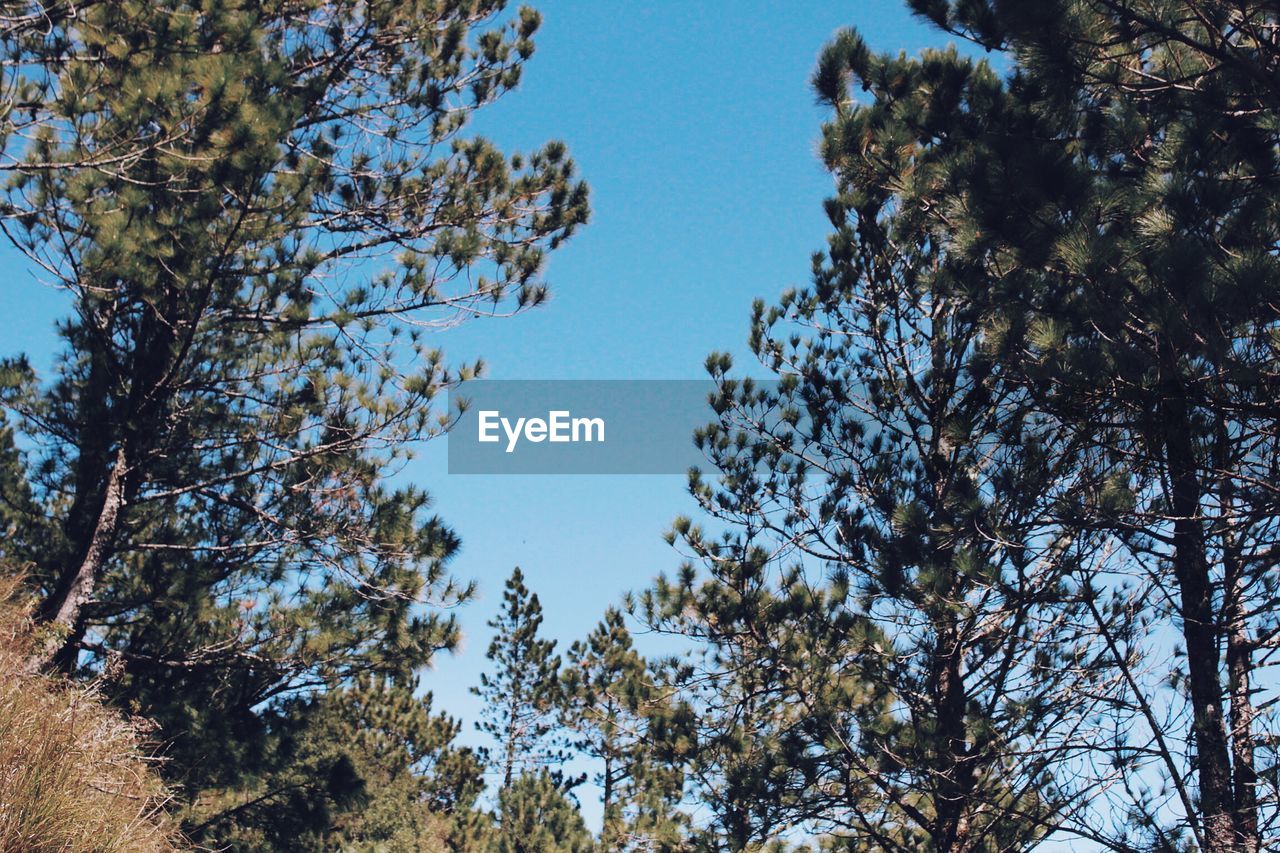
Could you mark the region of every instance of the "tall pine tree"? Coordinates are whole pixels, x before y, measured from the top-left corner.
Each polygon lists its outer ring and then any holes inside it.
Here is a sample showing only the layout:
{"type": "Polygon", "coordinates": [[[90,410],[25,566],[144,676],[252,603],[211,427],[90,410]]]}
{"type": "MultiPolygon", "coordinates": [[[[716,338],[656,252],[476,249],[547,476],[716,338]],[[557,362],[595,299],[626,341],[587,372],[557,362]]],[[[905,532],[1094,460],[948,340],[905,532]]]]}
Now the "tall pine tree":
{"type": "Polygon", "coordinates": [[[4,477],[5,505],[20,508],[0,554],[30,567],[43,639],[41,662],[106,671],[115,697],[158,721],[172,748],[168,769],[188,793],[252,782],[252,759],[268,732],[263,711],[370,674],[408,683],[435,651],[456,643],[457,625],[435,605],[457,603],[470,593],[445,570],[458,542],[418,487],[388,483],[415,441],[440,433],[450,416],[434,407],[438,394],[479,367],[450,368],[424,336],[432,328],[480,315],[506,315],[543,301],[542,260],[586,218],[586,193],[560,143],[510,158],[466,130],[469,117],[517,85],[540,19],[531,9],[507,16],[502,0],[426,2],[131,1],[8,5],[3,13],[7,109],[3,110],[6,234],[67,297],[62,354],[49,376],[36,377],[22,358],[6,362],[0,374],[9,426],[23,434],[21,473],[4,477]]]}
{"type": "MultiPolygon", "coordinates": [[[[872,110],[887,118],[875,132],[887,144],[895,133],[927,130],[939,138],[964,139],[970,155],[950,171],[947,191],[930,198],[930,213],[949,230],[954,244],[1009,289],[1003,313],[1014,369],[1040,409],[1098,445],[1101,473],[1128,491],[1127,508],[1089,506],[1083,523],[1111,531],[1123,559],[1097,582],[1113,589],[1145,624],[1112,658],[1129,687],[1121,704],[1119,731],[1148,734],[1131,746],[1136,768],[1125,786],[1177,792],[1171,801],[1130,804],[1157,845],[1185,833],[1202,849],[1254,851],[1268,846],[1275,818],[1275,783],[1257,768],[1274,764],[1274,722],[1257,711],[1275,698],[1257,669],[1275,647],[1277,606],[1272,569],[1276,536],[1277,419],[1277,217],[1280,213],[1276,13],[1267,3],[1081,1],[1030,4],[914,2],[913,7],[947,30],[1008,54],[1015,66],[1005,86],[956,123],[954,112],[903,110],[904,98],[856,46],[841,52],[845,78],[833,62],[825,92],[851,131],[867,126],[853,97],[856,86],[874,90],[872,110]],[[1179,651],[1163,671],[1140,662],[1163,660],[1171,631],[1179,651]]],[[[901,187],[907,172],[891,169],[867,177],[872,186],[901,187]]],[[[848,153],[867,148],[852,132],[840,142],[848,153]]]]}
{"type": "Polygon", "coordinates": [[[1074,523],[1083,504],[1122,500],[1093,476],[1088,438],[1044,415],[1007,360],[1002,284],[931,211],[972,151],[963,141],[966,113],[1001,97],[1000,80],[986,67],[940,51],[917,61],[872,55],[849,33],[824,54],[816,78],[822,93],[855,56],[872,95],[885,101],[838,117],[826,129],[823,152],[838,188],[825,207],[835,229],[827,252],[815,258],[812,287],[786,293],[775,308],[757,303],[749,342],[757,357],[780,378],[776,385],[729,379],[727,356],[708,360],[721,391],[712,404],[720,418],[698,437],[718,476],[713,483],[695,475],[690,488],[702,511],[721,524],[715,534],[682,519],[673,534],[695,559],[678,577],[661,582],[643,604],[656,626],[706,640],[710,652],[694,680],[713,678],[712,692],[691,709],[702,735],[691,760],[712,772],[703,790],[726,805],[723,822],[730,846],[758,842],[803,825],[882,850],[989,850],[1027,847],[1063,825],[1093,835],[1076,816],[1094,794],[1075,769],[1090,758],[1116,677],[1105,663],[1105,633],[1117,621],[1094,602],[1092,569],[1105,555],[1105,537],[1074,523]],[[716,744],[709,767],[697,754],[716,744]],[[952,121],[962,141],[951,145],[952,121]]]}

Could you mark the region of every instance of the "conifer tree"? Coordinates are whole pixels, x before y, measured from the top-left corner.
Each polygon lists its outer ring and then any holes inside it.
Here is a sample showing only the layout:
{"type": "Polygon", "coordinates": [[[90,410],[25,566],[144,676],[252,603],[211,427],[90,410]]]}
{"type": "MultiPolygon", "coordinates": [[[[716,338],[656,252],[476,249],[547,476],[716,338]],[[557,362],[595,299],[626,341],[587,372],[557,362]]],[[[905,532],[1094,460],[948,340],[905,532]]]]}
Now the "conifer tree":
{"type": "Polygon", "coordinates": [[[554,654],[556,641],[541,638],[539,632],[543,617],[539,597],[525,586],[523,573],[517,566],[506,582],[501,612],[487,624],[496,631],[485,655],[495,669],[481,674],[480,685],[471,691],[484,700],[482,718],[475,726],[495,741],[496,747],[489,752],[489,767],[499,780],[499,791],[506,791],[521,776],[547,770],[558,785],[570,788],[579,781],[565,776],[561,766],[569,759],[566,738],[559,724],[563,696],[560,681],[561,658],[554,654]]]}
{"type": "Polygon", "coordinates": [[[984,287],[983,279],[949,263],[905,222],[876,219],[840,230],[811,290],[787,295],[777,310],[758,308],[752,341],[767,364],[785,377],[777,390],[724,378],[727,361],[712,359],[724,394],[714,403],[722,418],[701,439],[720,476],[718,488],[695,477],[691,487],[703,511],[728,526],[721,539],[681,520],[676,532],[708,575],[687,568],[677,579],[661,583],[645,602],[649,618],[660,627],[703,638],[712,645],[708,663],[695,678],[713,677],[710,695],[695,710],[701,732],[692,764],[706,795],[721,802],[729,846],[758,843],[804,822],[875,841],[884,850],[970,850],[1025,845],[1045,834],[1089,795],[1061,767],[1086,751],[1098,684],[1109,676],[1094,665],[1093,637],[1076,628],[1088,612],[1078,577],[1095,544],[1061,524],[1058,514],[1076,500],[1077,472],[1061,435],[1029,413],[1016,387],[1004,386],[983,343],[981,315],[963,291],[984,287]]]}
{"type": "MultiPolygon", "coordinates": [[[[963,251],[928,203],[971,150],[948,145],[948,124],[913,123],[929,107],[954,119],[1000,86],[991,71],[948,52],[913,61],[865,57],[865,79],[900,96],[890,109],[867,108],[828,126],[823,150],[838,192],[825,206],[836,232],[814,263],[812,287],[785,293],[777,307],[756,306],[749,343],[764,365],[780,377],[776,385],[728,379],[729,358],[712,356],[707,365],[722,389],[712,403],[720,419],[698,435],[718,480],[691,479],[691,491],[703,512],[723,525],[715,534],[681,519],[673,534],[695,559],[676,578],[662,580],[642,604],[654,625],[706,640],[710,653],[692,678],[715,680],[691,710],[699,735],[691,763],[711,777],[702,790],[725,804],[721,823],[734,850],[804,824],[855,843],[885,850],[991,850],[1027,847],[1073,818],[1093,794],[1071,769],[1093,750],[1105,696],[1118,677],[1100,663],[1111,616],[1094,631],[1091,571],[1103,552],[1101,537],[1072,523],[1081,502],[1107,500],[1088,463],[1088,439],[1041,414],[1017,374],[1006,369],[999,282],[963,251]],[[897,183],[868,181],[880,173],[898,176],[897,183]]],[[[858,44],[841,40],[818,65],[821,92],[835,54],[845,61],[858,44]]]]}
{"type": "MultiPolygon", "coordinates": [[[[1267,3],[1088,2],[1030,4],[917,2],[912,6],[949,31],[1011,55],[1015,68],[1005,87],[970,93],[967,111],[934,102],[907,109],[910,97],[854,37],[845,39],[826,69],[824,95],[840,112],[839,146],[849,153],[870,147],[855,134],[870,129],[875,149],[909,133],[968,147],[939,193],[903,193],[903,204],[921,204],[950,231],[952,244],[1010,290],[1000,319],[1017,358],[1007,361],[1041,410],[1098,445],[1099,473],[1126,494],[1121,503],[1087,507],[1081,523],[1112,532],[1122,561],[1097,581],[1138,624],[1111,657],[1128,686],[1117,710],[1117,739],[1147,732],[1147,740],[1125,744],[1126,789],[1166,790],[1168,796],[1137,795],[1126,809],[1154,845],[1174,845],[1181,834],[1203,849],[1252,851],[1267,847],[1275,820],[1275,784],[1257,769],[1273,763],[1274,723],[1257,710],[1271,703],[1270,688],[1255,670],[1275,644],[1277,601],[1270,570],[1276,537],[1277,400],[1277,218],[1280,212],[1276,111],[1277,18],[1267,3]],[[1166,669],[1143,664],[1163,658],[1169,630],[1177,632],[1179,649],[1166,669]],[[856,86],[874,92],[867,110],[854,105],[856,86]]],[[[903,187],[904,171],[891,167],[862,173],[867,187],[903,187]]]]}
{"type": "Polygon", "coordinates": [[[496,819],[498,828],[492,849],[496,853],[588,853],[594,849],[591,837],[578,810],[563,791],[561,785],[545,767],[519,776],[499,792],[496,819]]]}
{"type": "MultiPolygon", "coordinates": [[[[73,318],[62,327],[68,353],[51,384],[36,387],[20,361],[8,369],[9,404],[49,450],[30,478],[37,493],[70,496],[46,507],[62,534],[36,573],[54,653],[69,667],[90,633],[110,633],[110,622],[164,594],[122,564],[163,561],[165,575],[205,571],[208,586],[234,587],[241,599],[262,593],[254,577],[274,573],[300,598],[318,595],[300,571],[327,573],[366,601],[455,596],[438,569],[453,543],[446,530],[423,519],[424,496],[412,490],[388,490],[379,478],[410,440],[436,431],[430,401],[455,375],[421,340],[421,328],[476,313],[504,313],[542,300],[538,271],[545,248],[566,237],[585,216],[585,194],[559,144],[510,162],[485,141],[461,136],[468,116],[516,84],[539,20],[532,10],[493,25],[503,3],[366,4],[315,1],[302,4],[89,4],[69,20],[57,17],[21,88],[53,113],[15,156],[9,199],[22,227],[9,235],[71,296],[73,318]],[[98,162],[116,140],[155,138],[108,167],[98,162]]],[[[446,641],[447,627],[428,619],[415,629],[425,646],[446,641]]]]}
{"type": "Polygon", "coordinates": [[[8,4],[0,16],[7,108],[3,111],[6,234],[68,298],[62,356],[49,376],[37,377],[21,357],[5,362],[0,377],[9,424],[32,451],[0,486],[22,516],[0,553],[30,567],[41,626],[41,663],[106,672],[115,699],[156,720],[172,748],[167,768],[188,795],[251,784],[253,757],[272,736],[264,712],[362,676],[388,676],[402,684],[458,636],[454,619],[438,607],[467,599],[471,585],[450,579],[445,565],[458,544],[419,487],[387,483],[415,442],[440,433],[452,416],[434,407],[441,391],[476,372],[478,364],[450,368],[424,335],[432,328],[479,316],[509,315],[544,300],[543,258],[586,219],[586,191],[561,143],[512,157],[468,133],[468,118],[517,85],[540,19],[530,8],[506,15],[504,0],[397,2],[213,0],[8,4]]]}
{"type": "Polygon", "coordinates": [[[673,844],[681,835],[681,818],[676,809],[684,783],[678,766],[658,759],[649,727],[654,713],[661,713],[664,698],[645,659],[636,651],[620,611],[611,607],[585,641],[575,642],[568,651],[562,677],[564,695],[563,722],[574,738],[573,749],[602,765],[595,781],[601,790],[603,817],[599,841],[605,850],[651,849],[656,844],[673,844]]]}
{"type": "MultiPolygon", "coordinates": [[[[795,703],[792,674],[773,666],[772,641],[756,631],[757,643],[744,633],[738,636],[744,642],[720,642],[718,632],[705,630],[714,617],[703,619],[708,610],[694,603],[686,617],[678,622],[668,616],[663,625],[652,612],[654,602],[641,599],[650,619],[661,628],[695,638],[706,647],[694,665],[680,657],[656,662],[659,682],[674,698],[656,711],[651,722],[654,761],[674,767],[686,777],[696,819],[687,834],[688,846],[698,850],[743,850],[786,849],[778,837],[821,810],[816,804],[822,775],[833,766],[830,756],[812,748],[816,731],[820,740],[825,722],[813,713],[815,705],[795,703]]],[[[660,578],[655,595],[665,603],[689,597],[660,578]]],[[[832,680],[831,670],[824,670],[817,647],[809,663],[815,680],[832,680]]],[[[857,692],[863,706],[862,689],[846,680],[833,686],[834,690],[857,692]]],[[[768,606],[765,594],[758,591],[753,601],[768,606]]],[[[790,640],[801,643],[814,639],[791,633],[790,640]]],[[[719,591],[724,599],[736,598],[737,592],[719,591]]],[[[859,795],[857,791],[844,790],[842,800],[859,795]]]]}
{"type": "Polygon", "coordinates": [[[453,743],[462,725],[446,715],[432,714],[432,696],[414,697],[412,690],[381,679],[363,679],[348,688],[300,701],[274,715],[253,786],[207,792],[188,817],[192,840],[213,845],[232,845],[240,849],[328,850],[340,848],[438,849],[472,818],[471,810],[482,788],[481,763],[471,749],[453,743]]]}

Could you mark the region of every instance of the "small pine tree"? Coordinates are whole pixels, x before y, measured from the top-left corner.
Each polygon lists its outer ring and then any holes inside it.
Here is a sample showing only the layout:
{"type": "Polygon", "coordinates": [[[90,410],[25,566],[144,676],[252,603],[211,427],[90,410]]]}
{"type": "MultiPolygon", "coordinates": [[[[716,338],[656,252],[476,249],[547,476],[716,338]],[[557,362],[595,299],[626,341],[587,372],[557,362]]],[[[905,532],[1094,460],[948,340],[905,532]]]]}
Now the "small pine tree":
{"type": "Polygon", "coordinates": [[[600,842],[606,850],[650,849],[653,843],[679,838],[683,821],[675,808],[682,792],[683,776],[678,766],[661,760],[650,747],[650,714],[659,709],[662,701],[647,662],[635,649],[620,611],[611,607],[586,640],[571,645],[562,679],[565,698],[564,721],[575,737],[575,749],[601,763],[596,782],[602,790],[603,819],[600,842]]]}
{"type": "Polygon", "coordinates": [[[502,611],[487,624],[496,631],[485,656],[494,664],[494,672],[482,673],[480,686],[471,690],[486,702],[477,728],[494,739],[497,747],[489,753],[491,770],[501,778],[500,791],[508,790],[518,776],[546,767],[559,786],[572,787],[575,781],[566,779],[559,766],[568,760],[567,745],[558,724],[562,695],[559,678],[561,659],[554,654],[556,641],[540,639],[539,630],[543,619],[540,601],[525,585],[523,572],[517,566],[506,583],[502,611]]]}
{"type": "Polygon", "coordinates": [[[432,695],[415,696],[412,687],[376,677],[360,679],[349,688],[286,704],[270,716],[261,771],[239,788],[208,792],[187,818],[193,840],[222,847],[309,850],[354,849],[437,849],[445,840],[480,817],[472,808],[482,787],[481,763],[472,749],[454,744],[462,724],[449,716],[432,712],[432,695]]]}
{"type": "Polygon", "coordinates": [[[500,792],[497,817],[498,829],[496,841],[492,848],[498,853],[587,853],[593,849],[591,837],[577,808],[563,792],[560,783],[545,768],[535,773],[521,775],[500,792]]]}

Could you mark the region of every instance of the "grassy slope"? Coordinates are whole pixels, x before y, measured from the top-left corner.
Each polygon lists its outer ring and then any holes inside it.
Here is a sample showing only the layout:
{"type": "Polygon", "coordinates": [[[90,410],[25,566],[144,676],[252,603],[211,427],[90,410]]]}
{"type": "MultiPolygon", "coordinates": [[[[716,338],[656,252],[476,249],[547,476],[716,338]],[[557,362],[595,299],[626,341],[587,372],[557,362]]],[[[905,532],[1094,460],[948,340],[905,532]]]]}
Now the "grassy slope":
{"type": "Polygon", "coordinates": [[[0,850],[119,851],[167,851],[177,849],[178,837],[163,808],[167,795],[141,744],[139,727],[102,704],[91,688],[27,672],[28,651],[33,640],[25,609],[17,599],[21,586],[17,579],[0,577],[0,850]]]}

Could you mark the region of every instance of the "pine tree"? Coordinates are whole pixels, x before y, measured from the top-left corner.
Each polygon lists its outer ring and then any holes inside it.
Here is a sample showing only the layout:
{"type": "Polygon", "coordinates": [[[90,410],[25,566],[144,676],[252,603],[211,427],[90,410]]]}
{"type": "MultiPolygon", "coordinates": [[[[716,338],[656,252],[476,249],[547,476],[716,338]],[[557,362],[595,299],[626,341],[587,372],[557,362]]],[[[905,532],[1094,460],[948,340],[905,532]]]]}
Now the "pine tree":
{"type": "MultiPolygon", "coordinates": [[[[1280,164],[1277,152],[1276,18],[1268,3],[1087,2],[1029,4],[913,2],[914,7],[943,28],[1013,57],[1015,70],[1001,89],[989,88],[961,116],[932,104],[915,111],[852,38],[829,68],[827,94],[851,129],[868,126],[851,98],[854,85],[873,88],[879,138],[926,129],[969,152],[948,172],[946,192],[931,199],[930,215],[947,224],[953,245],[1010,287],[1003,319],[1024,385],[1040,409],[1099,444],[1099,473],[1125,494],[1120,505],[1089,506],[1082,523],[1111,530],[1123,559],[1097,582],[1145,624],[1113,649],[1113,664],[1128,684],[1118,709],[1117,741],[1147,730],[1149,740],[1125,744],[1126,786],[1154,792],[1129,804],[1148,843],[1169,846],[1187,834],[1203,849],[1256,851],[1269,845],[1262,828],[1273,822],[1275,785],[1256,769],[1273,762],[1273,725],[1256,710],[1271,701],[1256,668],[1273,644],[1276,609],[1272,565],[1280,458],[1276,415],[1280,269],[1276,260],[1280,164]],[[1141,662],[1161,659],[1170,629],[1180,638],[1180,652],[1163,672],[1141,662]],[[1142,724],[1123,722],[1137,708],[1142,724]]],[[[902,186],[902,170],[864,173],[868,187],[902,186]]],[[[845,133],[845,150],[864,144],[845,133]]]]}
{"type": "MultiPolygon", "coordinates": [[[[91,4],[47,38],[27,88],[61,106],[32,136],[15,165],[10,203],[23,213],[18,245],[71,291],[75,317],[62,328],[68,354],[51,386],[15,388],[9,401],[29,430],[57,445],[38,466],[40,491],[71,496],[46,512],[58,519],[65,543],[39,566],[43,618],[67,636],[54,651],[70,666],[85,634],[161,590],[111,590],[112,572],[126,561],[218,561],[234,551],[237,563],[291,577],[302,563],[322,566],[368,596],[454,595],[435,571],[402,575],[407,562],[424,568],[449,553],[451,537],[415,518],[426,502],[419,493],[385,490],[378,477],[412,439],[435,431],[428,403],[455,376],[399,317],[419,323],[469,307],[500,311],[537,303],[544,293],[537,275],[545,247],[564,238],[585,215],[584,192],[558,143],[511,165],[485,141],[460,137],[467,116],[515,85],[539,18],[529,10],[507,25],[483,29],[503,4],[364,5],[315,1],[297,8],[272,4],[91,4]],[[152,146],[109,169],[77,166],[119,138],[146,137],[154,131],[182,142],[152,146]],[[396,263],[336,284],[338,272],[395,247],[396,263]],[[189,520],[181,531],[168,530],[174,517],[189,520]]],[[[226,566],[214,566],[208,585],[225,582],[226,566]]]]}
{"type": "Polygon", "coordinates": [[[496,820],[498,828],[492,850],[496,853],[589,853],[593,848],[591,837],[576,807],[563,792],[561,784],[544,768],[516,778],[499,792],[496,820]]]}
{"type": "Polygon", "coordinates": [[[418,487],[388,484],[414,442],[440,433],[452,415],[435,409],[439,393],[481,366],[450,367],[423,335],[430,327],[479,315],[509,315],[544,300],[543,258],[586,219],[586,193],[561,142],[511,157],[466,132],[469,117],[516,86],[540,19],[531,9],[505,16],[503,0],[390,3],[346,0],[13,4],[0,18],[8,108],[3,111],[8,236],[69,298],[62,357],[49,377],[36,377],[21,358],[3,365],[4,405],[29,454],[21,477],[3,479],[5,504],[28,506],[1,554],[31,565],[46,664],[104,672],[116,700],[157,721],[173,750],[167,768],[187,795],[252,783],[254,756],[271,735],[264,710],[372,673],[406,684],[437,650],[456,644],[457,625],[444,609],[471,594],[446,571],[458,542],[418,487]]]}
{"type": "Polygon", "coordinates": [[[250,787],[209,792],[187,817],[193,841],[243,849],[331,850],[336,849],[441,849],[445,840],[473,818],[471,810],[482,788],[481,763],[470,749],[453,744],[462,724],[448,716],[431,713],[432,696],[415,697],[412,690],[383,679],[364,679],[350,687],[292,703],[272,714],[260,771],[250,787]]]}
{"type": "Polygon", "coordinates": [[[874,97],[885,100],[837,117],[826,129],[823,152],[838,192],[825,206],[835,230],[826,253],[815,257],[811,287],[785,293],[777,307],[756,306],[749,342],[756,356],[780,378],[776,385],[729,379],[729,358],[713,356],[707,365],[722,389],[712,404],[720,418],[697,436],[718,477],[713,483],[694,475],[690,488],[702,512],[722,525],[715,533],[681,519],[672,535],[694,558],[675,579],[663,579],[642,604],[655,626],[705,640],[710,650],[691,680],[712,680],[691,710],[697,736],[691,763],[703,798],[718,802],[726,845],[737,850],[803,825],[877,849],[962,851],[1024,848],[1043,838],[1089,802],[1093,792],[1070,768],[1094,749],[1100,700],[1116,676],[1097,663],[1106,643],[1094,628],[1090,569],[1104,552],[1102,537],[1072,523],[1078,506],[1096,492],[1086,438],[1038,412],[1018,373],[1007,371],[1001,285],[932,211],[971,149],[949,143],[952,126],[963,139],[965,111],[1001,92],[990,69],[942,51],[916,60],[870,56],[852,35],[840,38],[818,63],[819,92],[855,60],[874,97]]]}
{"type": "Polygon", "coordinates": [[[664,700],[645,659],[635,650],[620,611],[611,607],[585,641],[575,642],[569,649],[562,675],[564,694],[564,724],[572,734],[576,751],[595,760],[602,766],[595,780],[601,791],[603,818],[599,842],[606,850],[652,849],[652,845],[672,844],[680,838],[682,819],[676,809],[684,783],[678,767],[656,759],[649,727],[653,713],[661,713],[664,700]]]}
{"type": "Polygon", "coordinates": [[[561,660],[554,652],[557,641],[541,639],[539,632],[543,617],[539,597],[525,586],[523,573],[517,566],[506,583],[501,612],[487,624],[496,631],[485,656],[494,666],[494,671],[481,674],[480,685],[471,690],[485,702],[477,729],[491,737],[497,745],[489,754],[490,769],[500,779],[499,791],[506,791],[521,776],[547,770],[558,785],[570,788],[579,781],[565,776],[561,766],[569,759],[566,739],[558,724],[563,697],[559,680],[561,660]]]}
{"type": "MultiPolygon", "coordinates": [[[[658,683],[674,697],[652,717],[652,762],[677,768],[685,777],[694,806],[694,825],[687,830],[687,843],[673,849],[742,850],[786,849],[779,837],[824,809],[818,804],[826,793],[843,803],[861,795],[854,789],[819,788],[826,773],[840,774],[830,753],[813,746],[822,742],[834,715],[831,709],[796,701],[794,674],[774,665],[779,624],[755,632],[757,643],[740,634],[741,642],[721,642],[717,630],[705,630],[726,611],[712,615],[705,603],[660,578],[655,595],[665,605],[682,599],[689,607],[685,619],[655,618],[652,601],[642,600],[656,626],[704,642],[705,656],[692,664],[679,657],[657,662],[658,683]]],[[[817,648],[806,664],[815,681],[833,681],[832,691],[859,698],[846,704],[868,709],[875,700],[851,679],[833,679],[817,648]]],[[[786,642],[802,643],[815,638],[788,631],[786,642]]],[[[754,601],[768,608],[767,593],[758,592],[754,601]]],[[[719,589],[721,600],[737,597],[735,592],[719,589]]]]}

